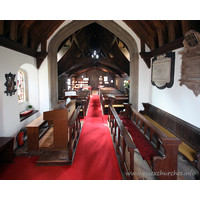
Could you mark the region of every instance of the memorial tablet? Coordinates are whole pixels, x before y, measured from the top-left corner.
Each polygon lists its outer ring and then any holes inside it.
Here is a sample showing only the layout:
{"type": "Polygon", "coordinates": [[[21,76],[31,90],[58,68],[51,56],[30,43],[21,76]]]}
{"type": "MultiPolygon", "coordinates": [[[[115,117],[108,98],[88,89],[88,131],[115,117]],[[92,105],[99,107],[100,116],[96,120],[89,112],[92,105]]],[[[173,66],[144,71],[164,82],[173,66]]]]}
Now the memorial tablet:
{"type": "Polygon", "coordinates": [[[191,30],[186,33],[185,38],[183,42],[183,44],[185,48],[186,49],[178,53],[181,54],[182,54],[182,60],[181,75],[180,84],[181,86],[184,85],[194,92],[193,93],[197,96],[200,94],[200,41],[200,35],[197,31],[191,30]]]}
{"type": "Polygon", "coordinates": [[[151,81],[153,86],[154,84],[157,88],[162,89],[166,88],[167,86],[168,88],[172,87],[174,80],[174,60],[175,54],[174,52],[170,52],[170,53],[165,54],[155,57],[152,61],[152,74],[151,81]]]}

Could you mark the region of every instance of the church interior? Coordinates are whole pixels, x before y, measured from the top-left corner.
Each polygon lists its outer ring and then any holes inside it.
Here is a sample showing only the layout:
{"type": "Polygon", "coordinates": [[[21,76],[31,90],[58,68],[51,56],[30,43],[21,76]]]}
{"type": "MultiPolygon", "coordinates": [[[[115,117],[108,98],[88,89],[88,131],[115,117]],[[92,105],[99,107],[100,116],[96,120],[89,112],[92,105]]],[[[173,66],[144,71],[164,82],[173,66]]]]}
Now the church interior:
{"type": "Polygon", "coordinates": [[[0,180],[200,180],[200,122],[199,118],[200,98],[200,20],[0,20],[0,156],[0,180]]]}

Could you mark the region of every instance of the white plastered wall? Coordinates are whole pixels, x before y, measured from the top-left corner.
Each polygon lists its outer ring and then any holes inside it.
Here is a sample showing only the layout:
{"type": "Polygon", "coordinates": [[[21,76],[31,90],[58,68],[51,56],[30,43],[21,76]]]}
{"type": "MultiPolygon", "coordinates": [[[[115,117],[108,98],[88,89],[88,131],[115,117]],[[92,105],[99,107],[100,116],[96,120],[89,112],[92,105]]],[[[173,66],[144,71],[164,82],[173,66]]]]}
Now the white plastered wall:
{"type": "MultiPolygon", "coordinates": [[[[174,84],[172,88],[168,88],[161,90],[151,84],[151,69],[148,69],[146,65],[139,55],[139,78],[138,82],[139,86],[138,103],[138,110],[143,110],[142,102],[148,102],[157,107],[164,110],[181,119],[198,127],[200,127],[199,113],[200,107],[200,94],[197,98],[194,94],[193,91],[188,89],[185,85],[180,86],[181,70],[181,65],[182,61],[181,56],[178,52],[185,48],[182,48],[175,50],[175,67],[174,84]]],[[[140,40],[126,24],[121,21],[115,21],[119,24],[127,31],[132,35],[136,42],[139,49],[138,52],[140,52],[140,40]]],[[[146,52],[150,50],[146,47],[146,52]]]]}
{"type": "Polygon", "coordinates": [[[180,87],[180,83],[179,79],[181,78],[181,67],[182,61],[181,57],[183,56],[177,53],[185,48],[181,48],[176,50],[175,51],[175,66],[174,83],[172,87],[161,90],[156,87],[152,85],[150,86],[152,91],[152,96],[150,102],[153,105],[164,110],[165,111],[174,115],[181,119],[190,123],[198,127],[200,127],[200,120],[199,116],[200,104],[200,94],[197,98],[194,94],[192,90],[188,89],[185,85],[181,86],[180,87]]]}
{"type": "MultiPolygon", "coordinates": [[[[39,111],[40,115],[44,112],[49,110],[50,106],[49,101],[49,82],[50,81],[48,77],[49,70],[48,69],[48,54],[47,56],[42,63],[38,71],[39,89],[39,111]]],[[[47,41],[47,48],[48,50],[49,43],[56,33],[62,28],[71,22],[71,20],[66,20],[66,21],[62,23],[60,27],[55,31],[47,41]]],[[[55,67],[57,67],[56,65],[55,67]]]]}
{"type": "MultiPolygon", "coordinates": [[[[36,110],[38,107],[38,77],[35,58],[23,54],[9,49],[8,48],[0,47],[0,91],[1,95],[0,100],[0,137],[15,137],[21,128],[24,127],[34,119],[38,116],[35,114],[26,120],[20,122],[19,112],[26,108],[27,104],[32,104],[36,110]],[[21,66],[25,71],[26,70],[29,82],[28,83],[29,97],[29,101],[30,102],[18,105],[18,95],[17,90],[13,96],[9,96],[3,92],[7,89],[4,84],[6,83],[5,74],[11,73],[16,75],[21,66]]],[[[14,147],[17,145],[15,141],[14,147]]],[[[16,79],[15,77],[15,81],[17,81],[16,79]]],[[[15,85],[15,89],[17,88],[15,85]]]]}

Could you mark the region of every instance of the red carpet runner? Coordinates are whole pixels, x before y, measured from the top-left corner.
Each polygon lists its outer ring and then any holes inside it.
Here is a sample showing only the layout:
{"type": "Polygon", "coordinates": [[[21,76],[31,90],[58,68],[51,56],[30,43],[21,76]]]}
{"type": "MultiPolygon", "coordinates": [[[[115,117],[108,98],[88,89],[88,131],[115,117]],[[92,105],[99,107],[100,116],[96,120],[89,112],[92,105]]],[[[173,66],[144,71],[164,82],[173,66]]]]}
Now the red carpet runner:
{"type": "Polygon", "coordinates": [[[72,166],[61,166],[37,167],[36,162],[39,157],[15,157],[15,163],[9,164],[0,164],[0,180],[120,180],[122,179],[116,156],[109,130],[107,126],[106,117],[102,115],[100,103],[98,95],[92,95],[91,98],[87,117],[85,117],[80,137],[74,159],[72,166]]]}

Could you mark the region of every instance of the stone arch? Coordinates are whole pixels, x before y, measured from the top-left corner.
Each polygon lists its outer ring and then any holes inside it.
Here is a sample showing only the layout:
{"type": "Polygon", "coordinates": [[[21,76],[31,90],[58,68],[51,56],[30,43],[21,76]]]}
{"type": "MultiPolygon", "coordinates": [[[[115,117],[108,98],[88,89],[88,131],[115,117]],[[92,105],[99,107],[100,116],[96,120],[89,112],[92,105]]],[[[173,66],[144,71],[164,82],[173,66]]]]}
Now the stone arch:
{"type": "Polygon", "coordinates": [[[56,106],[58,101],[58,84],[57,61],[57,50],[62,41],[78,30],[90,24],[95,22],[102,26],[110,31],[122,40],[127,46],[129,50],[130,54],[130,101],[135,109],[138,109],[138,84],[139,68],[138,70],[139,64],[139,58],[137,45],[135,40],[134,39],[128,32],[115,22],[111,20],[76,20],[71,22],[58,31],[55,35],[51,40],[48,47],[48,69],[49,75],[48,73],[49,83],[49,102],[50,108],[52,108],[56,106]]]}

